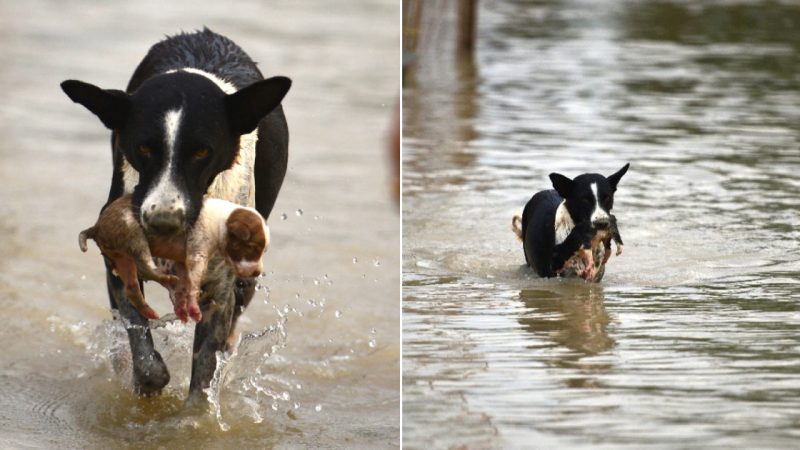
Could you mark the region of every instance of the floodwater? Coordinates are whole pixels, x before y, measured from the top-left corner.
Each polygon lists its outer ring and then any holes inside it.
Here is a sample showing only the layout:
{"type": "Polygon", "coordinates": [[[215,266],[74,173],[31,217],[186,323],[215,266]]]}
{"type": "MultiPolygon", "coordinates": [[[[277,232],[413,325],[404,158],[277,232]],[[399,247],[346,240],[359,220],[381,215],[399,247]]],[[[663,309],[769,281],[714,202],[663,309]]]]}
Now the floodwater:
{"type": "MultiPolygon", "coordinates": [[[[386,138],[399,92],[399,4],[392,0],[366,0],[338,5],[333,11],[323,0],[257,2],[68,2],[35,0],[0,2],[0,136],[0,318],[0,448],[298,448],[397,448],[400,436],[399,214],[391,193],[386,138]],[[267,273],[256,296],[238,324],[244,335],[236,356],[222,362],[209,398],[216,403],[209,416],[183,408],[189,381],[193,327],[171,322],[154,331],[156,347],[165,357],[173,379],[160,397],[140,399],[131,392],[130,355],[124,329],[110,317],[100,254],[93,245],[87,255],[78,251],[77,232],[94,222],[107,195],[111,168],[109,134],[92,114],[68,100],[57,85],[66,78],[79,78],[107,88],[122,88],[149,47],[167,35],[204,26],[233,38],[258,62],[265,75],[287,75],[295,81],[284,103],[291,135],[289,171],[271,219],[272,244],[265,258],[267,273]]],[[[160,287],[147,284],[154,308],[164,315],[172,309],[160,287]]]]}
{"type": "Polygon", "coordinates": [[[800,6],[787,2],[582,1],[481,1],[474,62],[427,58],[423,50],[404,80],[403,323],[403,437],[407,448],[797,448],[800,432],[800,6]],[[585,172],[613,173],[628,161],[632,165],[616,193],[615,211],[626,246],[623,254],[609,261],[603,283],[594,285],[577,280],[541,280],[525,268],[522,247],[510,230],[511,217],[536,191],[549,188],[548,173],[556,171],[572,177],[585,172]]]}

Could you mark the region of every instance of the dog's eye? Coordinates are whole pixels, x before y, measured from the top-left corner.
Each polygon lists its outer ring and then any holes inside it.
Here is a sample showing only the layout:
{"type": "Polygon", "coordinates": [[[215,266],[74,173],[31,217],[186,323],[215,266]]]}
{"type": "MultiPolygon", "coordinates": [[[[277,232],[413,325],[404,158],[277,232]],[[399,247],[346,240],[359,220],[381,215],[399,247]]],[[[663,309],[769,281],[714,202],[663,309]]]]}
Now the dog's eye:
{"type": "Polygon", "coordinates": [[[153,152],[151,148],[147,146],[143,145],[138,147],[138,153],[142,156],[146,157],[150,157],[151,156],[153,152]]]}
{"type": "Polygon", "coordinates": [[[198,159],[203,159],[209,156],[210,152],[211,151],[207,148],[203,148],[199,149],[194,152],[194,157],[198,159]]]}

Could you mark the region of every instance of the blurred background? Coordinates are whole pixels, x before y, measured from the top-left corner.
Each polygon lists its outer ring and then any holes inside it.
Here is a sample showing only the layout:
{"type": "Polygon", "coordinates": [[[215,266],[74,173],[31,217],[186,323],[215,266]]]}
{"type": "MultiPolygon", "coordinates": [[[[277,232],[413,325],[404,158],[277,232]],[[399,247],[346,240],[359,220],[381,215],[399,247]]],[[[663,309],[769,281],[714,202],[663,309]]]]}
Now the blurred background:
{"type": "MultiPolygon", "coordinates": [[[[400,4],[395,0],[346,1],[333,8],[325,1],[156,2],[31,1],[0,1],[0,82],[4,92],[0,110],[0,301],[3,306],[0,346],[0,448],[112,448],[134,446],[181,448],[352,447],[382,448],[399,446],[399,220],[387,148],[392,122],[398,119],[400,4]],[[151,45],[169,35],[205,26],[236,41],[257,62],[265,76],[284,75],[293,78],[294,85],[283,103],[290,130],[289,170],[269,225],[273,235],[258,293],[238,324],[245,334],[237,356],[222,364],[209,397],[215,402],[213,417],[185,415],[182,404],[188,389],[193,327],[173,323],[155,330],[156,347],[166,359],[173,378],[162,396],[141,400],[131,393],[130,355],[124,329],[110,317],[101,258],[94,245],[86,255],[77,249],[76,234],[94,221],[107,196],[111,170],[109,133],[91,113],[68,100],[58,86],[63,79],[76,78],[107,88],[122,88],[151,45]]],[[[162,289],[150,283],[145,289],[155,309],[163,314],[172,309],[162,289]]]]}
{"type": "Polygon", "coordinates": [[[406,448],[788,448],[796,445],[800,420],[800,334],[800,6],[793,2],[742,0],[708,1],[482,0],[475,2],[405,0],[404,4],[403,155],[403,435],[406,448]],[[617,191],[614,209],[626,247],[623,255],[610,259],[602,285],[572,280],[540,280],[525,267],[522,246],[510,230],[511,216],[537,191],[550,188],[548,174],[613,173],[628,161],[632,165],[617,191]]]}

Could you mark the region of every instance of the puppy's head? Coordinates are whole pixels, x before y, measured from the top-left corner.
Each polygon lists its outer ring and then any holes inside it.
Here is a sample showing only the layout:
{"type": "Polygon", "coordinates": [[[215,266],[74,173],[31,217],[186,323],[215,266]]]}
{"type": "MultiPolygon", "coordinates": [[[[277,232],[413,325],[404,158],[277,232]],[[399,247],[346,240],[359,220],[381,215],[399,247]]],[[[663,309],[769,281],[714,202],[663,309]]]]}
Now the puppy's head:
{"type": "Polygon", "coordinates": [[[74,101],[81,104],[98,116],[104,125],[115,132],[114,147],[139,174],[139,184],[134,188],[133,205],[140,210],[141,223],[151,234],[168,235],[188,229],[193,225],[199,213],[204,195],[217,174],[231,167],[238,155],[240,136],[254,131],[262,118],[278,106],[291,85],[289,78],[276,77],[260,81],[233,93],[222,91],[225,84],[197,71],[176,71],[162,74],[146,80],[132,93],[115,90],[104,90],[82,81],[68,80],[61,84],[62,89],[74,101]]]}
{"type": "Polygon", "coordinates": [[[572,180],[558,173],[550,173],[550,178],[556,191],[566,200],[565,205],[574,223],[589,221],[598,229],[607,229],[610,222],[609,214],[613,207],[614,197],[619,181],[629,168],[628,163],[618,171],[608,177],[591,173],[581,175],[572,180]]]}
{"type": "Polygon", "coordinates": [[[263,267],[261,259],[269,244],[270,237],[269,230],[260,214],[251,209],[239,208],[232,212],[226,221],[227,232],[224,251],[228,262],[233,266],[237,276],[243,278],[256,277],[262,273],[263,267]]]}

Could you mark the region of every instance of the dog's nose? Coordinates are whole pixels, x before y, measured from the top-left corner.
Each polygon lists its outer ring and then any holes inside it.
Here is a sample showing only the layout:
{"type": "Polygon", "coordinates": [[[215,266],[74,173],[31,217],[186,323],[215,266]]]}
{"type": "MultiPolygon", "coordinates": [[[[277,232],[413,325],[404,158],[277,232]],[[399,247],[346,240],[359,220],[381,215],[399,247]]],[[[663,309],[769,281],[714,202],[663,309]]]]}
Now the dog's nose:
{"type": "Polygon", "coordinates": [[[151,214],[145,214],[143,218],[146,226],[148,229],[156,234],[165,235],[173,234],[180,230],[183,224],[184,218],[183,210],[176,210],[178,211],[166,212],[158,212],[151,214]]]}

